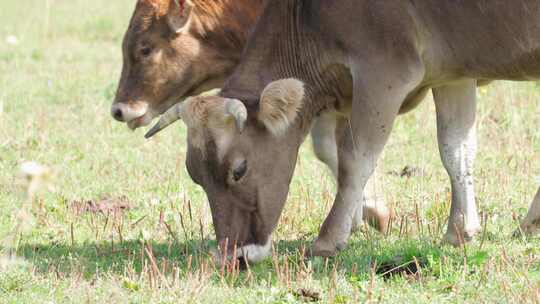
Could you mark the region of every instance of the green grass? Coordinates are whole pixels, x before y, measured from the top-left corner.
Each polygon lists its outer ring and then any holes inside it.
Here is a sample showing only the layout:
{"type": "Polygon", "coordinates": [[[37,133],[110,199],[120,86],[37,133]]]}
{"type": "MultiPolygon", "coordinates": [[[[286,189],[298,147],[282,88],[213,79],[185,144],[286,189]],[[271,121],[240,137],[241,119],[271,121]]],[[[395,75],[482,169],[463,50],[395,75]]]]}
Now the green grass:
{"type": "Polygon", "coordinates": [[[317,300],[323,303],[374,302],[418,303],[497,302],[540,302],[540,238],[512,239],[511,234],[525,214],[539,183],[540,121],[540,88],[533,83],[520,84],[500,82],[480,90],[478,131],[480,144],[476,172],[478,205],[485,218],[485,229],[477,240],[462,249],[450,248],[440,244],[449,205],[449,182],[438,156],[433,102],[426,100],[414,113],[399,118],[381,164],[384,172],[399,171],[407,165],[420,169],[421,174],[406,179],[389,173],[384,175],[385,197],[398,214],[392,229],[386,237],[366,228],[353,236],[348,247],[336,258],[303,260],[302,251],[315,237],[333,199],[334,182],[324,166],[315,160],[308,143],[303,147],[288,201],[274,238],[276,251],[273,258],[244,272],[217,268],[208,256],[207,249],[214,244],[210,213],[203,191],[192,183],[184,168],[185,130],[180,124],[151,141],[144,141],[141,130],[134,133],[110,118],[109,111],[121,65],[120,42],[134,4],[133,0],[94,0],[46,1],[0,1],[0,113],[0,303],[256,303],[290,303],[317,300]],[[52,169],[50,181],[29,202],[19,168],[24,161],[35,161],[52,169]],[[130,209],[107,214],[83,212],[84,201],[123,197],[129,201],[130,209]],[[417,275],[383,276],[375,272],[382,264],[420,265],[417,275]],[[16,45],[5,43],[8,35],[15,35],[20,42],[16,45]]]}

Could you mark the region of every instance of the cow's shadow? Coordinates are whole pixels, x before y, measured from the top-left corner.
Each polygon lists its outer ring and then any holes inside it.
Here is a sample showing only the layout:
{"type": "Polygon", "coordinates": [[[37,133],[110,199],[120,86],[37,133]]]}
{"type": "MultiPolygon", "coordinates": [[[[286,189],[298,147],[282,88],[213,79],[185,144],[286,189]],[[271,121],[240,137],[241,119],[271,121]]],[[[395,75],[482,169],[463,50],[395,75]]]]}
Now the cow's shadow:
{"type": "MultiPolygon", "coordinates": [[[[218,267],[208,263],[211,259],[208,251],[215,243],[201,239],[182,242],[125,241],[120,244],[113,244],[106,242],[87,242],[79,244],[50,244],[46,245],[24,244],[17,249],[17,255],[25,259],[33,265],[37,271],[44,273],[56,272],[68,276],[72,274],[76,274],[91,278],[97,273],[125,274],[127,268],[139,274],[150,262],[150,255],[161,268],[165,264],[170,267],[174,265],[182,270],[191,269],[196,269],[205,263],[211,267],[218,267]]],[[[395,247],[393,252],[383,251],[379,248],[373,247],[372,241],[362,240],[355,240],[350,243],[347,249],[334,258],[308,258],[304,255],[312,240],[296,240],[294,241],[277,241],[274,245],[275,250],[274,256],[263,263],[252,267],[256,273],[264,273],[264,279],[267,273],[276,270],[276,264],[290,263],[289,267],[298,269],[308,265],[315,276],[325,276],[336,270],[350,276],[369,276],[374,269],[374,265],[381,265],[388,269],[392,269],[392,256],[406,257],[413,247],[415,251],[411,255],[421,261],[423,256],[442,256],[440,249],[428,242],[422,242],[402,247],[395,247]]],[[[415,263],[415,266],[423,267],[426,265],[415,263]]],[[[396,263],[407,263],[407,261],[400,260],[396,263]]]]}
{"type": "MultiPolygon", "coordinates": [[[[201,239],[178,242],[173,241],[169,242],[143,241],[132,240],[114,244],[107,242],[87,242],[75,244],[35,244],[27,243],[20,246],[15,254],[33,264],[38,271],[43,272],[57,271],[66,273],[76,270],[83,270],[84,274],[89,275],[107,272],[123,273],[127,266],[136,271],[141,271],[144,261],[153,258],[159,263],[166,260],[168,264],[183,267],[190,263],[192,267],[196,267],[206,259],[210,259],[210,248],[215,247],[215,242],[201,239]]],[[[275,255],[279,256],[286,255],[302,255],[302,249],[310,242],[300,241],[279,241],[275,246],[275,255]]]]}
{"type": "Polygon", "coordinates": [[[72,245],[66,244],[25,244],[19,247],[16,254],[31,263],[40,272],[49,272],[54,271],[65,274],[74,273],[81,273],[88,277],[98,273],[110,273],[123,274],[127,268],[137,272],[142,271],[144,265],[152,259],[161,265],[165,260],[171,266],[185,267],[188,263],[192,263],[194,268],[204,259],[209,258],[208,249],[211,242],[200,240],[181,242],[163,242],[130,240],[114,244],[107,242],[87,242],[72,245]]]}

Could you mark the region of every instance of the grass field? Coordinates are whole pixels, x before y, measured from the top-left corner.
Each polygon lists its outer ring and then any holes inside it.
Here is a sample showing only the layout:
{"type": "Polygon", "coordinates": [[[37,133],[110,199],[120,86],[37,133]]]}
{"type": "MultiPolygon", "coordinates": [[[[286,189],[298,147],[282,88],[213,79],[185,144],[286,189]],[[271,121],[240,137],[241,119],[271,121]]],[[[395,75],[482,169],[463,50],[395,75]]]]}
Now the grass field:
{"type": "Polygon", "coordinates": [[[440,245],[450,201],[449,183],[437,151],[434,106],[428,99],[414,112],[398,120],[383,160],[385,198],[398,214],[390,232],[383,237],[367,227],[354,235],[347,249],[334,259],[302,259],[302,250],[316,237],[318,229],[333,200],[334,183],[327,169],[315,159],[307,142],[302,149],[288,202],[275,235],[275,253],[272,259],[241,272],[215,266],[206,251],[214,244],[210,213],[203,191],[192,183],[184,168],[185,131],[180,123],[151,141],[144,141],[142,130],[134,133],[110,118],[109,111],[121,66],[120,42],[134,5],[134,0],[27,0],[23,1],[0,1],[0,180],[0,303],[290,303],[316,301],[324,303],[385,302],[409,303],[514,302],[540,302],[540,238],[511,238],[540,183],[540,102],[540,88],[533,83],[520,84],[500,82],[480,90],[478,127],[480,144],[476,172],[478,202],[485,228],[477,240],[462,248],[452,248],[440,245]],[[27,181],[21,176],[20,166],[27,161],[34,161],[50,169],[49,178],[28,198],[27,181]],[[389,276],[387,271],[402,264],[411,274],[389,276]],[[411,176],[399,176],[406,166],[414,169],[411,176]]]}

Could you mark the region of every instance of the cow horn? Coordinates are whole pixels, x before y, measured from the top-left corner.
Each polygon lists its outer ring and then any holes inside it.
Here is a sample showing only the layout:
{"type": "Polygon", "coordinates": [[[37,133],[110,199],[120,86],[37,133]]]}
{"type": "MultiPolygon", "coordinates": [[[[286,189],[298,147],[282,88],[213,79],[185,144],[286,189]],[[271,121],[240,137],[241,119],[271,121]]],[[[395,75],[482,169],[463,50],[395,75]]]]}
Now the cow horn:
{"type": "Polygon", "coordinates": [[[185,115],[186,107],[189,101],[184,102],[180,103],[171,108],[162,115],[159,120],[157,124],[153,127],[145,134],[145,138],[148,139],[152,137],[159,132],[178,120],[182,119],[185,115]]]}
{"type": "Polygon", "coordinates": [[[241,132],[244,130],[245,124],[247,120],[247,114],[248,116],[247,110],[245,106],[240,100],[234,99],[228,99],[225,104],[225,110],[227,114],[232,116],[235,120],[236,125],[239,132],[241,132]]]}

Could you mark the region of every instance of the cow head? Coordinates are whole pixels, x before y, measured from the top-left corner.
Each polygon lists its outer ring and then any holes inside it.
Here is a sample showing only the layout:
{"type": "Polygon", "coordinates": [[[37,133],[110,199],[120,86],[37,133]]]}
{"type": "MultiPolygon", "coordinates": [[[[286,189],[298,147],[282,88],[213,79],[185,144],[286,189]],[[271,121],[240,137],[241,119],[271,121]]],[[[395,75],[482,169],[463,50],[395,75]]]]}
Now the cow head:
{"type": "Polygon", "coordinates": [[[270,236],[278,221],[288,193],[289,185],[295,165],[299,146],[302,140],[302,132],[297,122],[298,111],[302,104],[304,96],[303,82],[293,79],[274,81],[266,87],[262,93],[257,107],[248,109],[242,101],[217,96],[193,97],[167,111],[162,117],[159,122],[147,135],[148,138],[178,119],[182,119],[188,127],[188,148],[186,165],[191,178],[205,190],[209,201],[218,242],[222,247],[228,244],[230,254],[234,245],[238,246],[237,255],[255,263],[270,254],[270,236]]]}
{"type": "Polygon", "coordinates": [[[123,53],[123,67],[115,99],[111,109],[111,114],[116,120],[125,122],[133,129],[149,124],[153,118],[161,114],[177,102],[183,97],[198,93],[207,89],[220,86],[228,70],[233,68],[235,63],[213,44],[206,43],[201,31],[200,21],[194,16],[198,8],[189,0],[139,0],[127,31],[124,36],[122,49],[123,53]]]}

